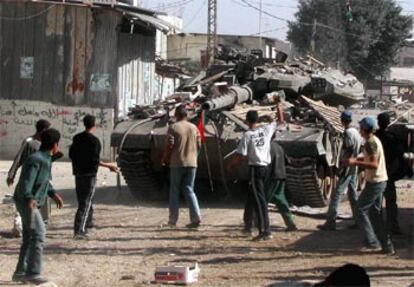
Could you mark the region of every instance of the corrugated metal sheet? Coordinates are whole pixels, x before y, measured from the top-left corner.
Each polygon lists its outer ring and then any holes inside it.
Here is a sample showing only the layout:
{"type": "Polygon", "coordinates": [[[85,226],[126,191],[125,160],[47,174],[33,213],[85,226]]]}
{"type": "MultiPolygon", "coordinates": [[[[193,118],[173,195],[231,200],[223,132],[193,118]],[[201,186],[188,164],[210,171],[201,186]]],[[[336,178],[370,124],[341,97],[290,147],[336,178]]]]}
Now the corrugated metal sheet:
{"type": "Polygon", "coordinates": [[[338,133],[343,133],[344,129],[341,123],[340,117],[341,113],[338,109],[338,108],[325,105],[322,101],[315,101],[311,99],[301,95],[301,99],[323,119],[327,125],[329,125],[334,130],[338,133]]]}
{"type": "Polygon", "coordinates": [[[155,83],[155,54],[150,51],[155,51],[155,37],[139,35],[140,34],[120,34],[118,47],[119,51],[118,64],[118,85],[119,105],[118,116],[125,116],[128,112],[129,108],[135,106],[136,104],[143,105],[152,104],[155,98],[155,93],[154,89],[155,83]],[[131,57],[131,54],[135,55],[139,55],[139,57],[131,57]]]}
{"type": "Polygon", "coordinates": [[[133,99],[140,104],[152,103],[154,96],[155,59],[155,32],[147,35],[122,33],[119,27],[123,22],[123,15],[115,10],[83,7],[26,2],[0,2],[0,61],[0,99],[20,99],[49,102],[60,105],[77,106],[86,106],[102,108],[116,108],[118,97],[120,101],[119,111],[126,110],[133,99]],[[21,66],[22,58],[27,59],[29,73],[31,57],[33,60],[33,78],[21,78],[21,66]]]}

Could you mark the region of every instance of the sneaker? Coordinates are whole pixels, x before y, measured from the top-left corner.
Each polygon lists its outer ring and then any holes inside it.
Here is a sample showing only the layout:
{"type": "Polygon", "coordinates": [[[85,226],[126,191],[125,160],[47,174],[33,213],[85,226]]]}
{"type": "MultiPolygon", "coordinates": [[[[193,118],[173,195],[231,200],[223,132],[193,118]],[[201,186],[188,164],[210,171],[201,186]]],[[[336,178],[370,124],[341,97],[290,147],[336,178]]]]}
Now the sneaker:
{"type": "Polygon", "coordinates": [[[240,232],[244,235],[247,236],[252,236],[253,234],[252,230],[249,228],[245,228],[240,232]]]}
{"type": "Polygon", "coordinates": [[[168,222],[167,224],[161,224],[161,226],[159,227],[169,229],[173,229],[177,227],[175,223],[168,222]]]}
{"type": "Polygon", "coordinates": [[[380,246],[374,245],[366,245],[359,250],[362,252],[378,252],[382,251],[382,248],[380,246]]]}
{"type": "Polygon", "coordinates": [[[191,229],[195,229],[199,227],[201,223],[201,221],[196,221],[198,222],[193,222],[186,225],[187,228],[191,229]]]}
{"type": "Polygon", "coordinates": [[[293,224],[294,225],[290,225],[284,230],[287,232],[298,231],[298,230],[297,226],[293,224]]]}
{"type": "Polygon", "coordinates": [[[259,234],[259,235],[253,238],[252,241],[265,241],[273,239],[273,236],[270,234],[259,234]]]}
{"type": "Polygon", "coordinates": [[[19,229],[14,227],[11,232],[11,233],[14,238],[18,238],[22,237],[22,233],[19,229]]]}
{"type": "Polygon", "coordinates": [[[75,240],[87,240],[88,238],[87,234],[75,234],[73,238],[75,240]]]}
{"type": "Polygon", "coordinates": [[[395,255],[396,253],[396,252],[393,246],[391,246],[393,245],[389,246],[386,248],[382,249],[382,252],[387,255],[395,255]]]}
{"type": "Polygon", "coordinates": [[[12,277],[12,281],[15,282],[24,282],[25,274],[24,272],[15,272],[12,277]]]}
{"type": "Polygon", "coordinates": [[[27,283],[31,283],[35,285],[39,285],[44,284],[50,282],[48,279],[39,275],[34,275],[36,276],[25,276],[24,278],[24,282],[27,283]]]}
{"type": "Polygon", "coordinates": [[[336,225],[332,224],[325,223],[321,225],[317,225],[317,228],[324,231],[335,231],[337,230],[336,225]]]}
{"type": "Polygon", "coordinates": [[[273,239],[273,235],[269,234],[265,235],[262,237],[263,242],[264,241],[265,241],[273,239]]]}
{"type": "Polygon", "coordinates": [[[85,226],[89,229],[94,229],[98,228],[96,224],[95,223],[91,223],[85,226]]]}

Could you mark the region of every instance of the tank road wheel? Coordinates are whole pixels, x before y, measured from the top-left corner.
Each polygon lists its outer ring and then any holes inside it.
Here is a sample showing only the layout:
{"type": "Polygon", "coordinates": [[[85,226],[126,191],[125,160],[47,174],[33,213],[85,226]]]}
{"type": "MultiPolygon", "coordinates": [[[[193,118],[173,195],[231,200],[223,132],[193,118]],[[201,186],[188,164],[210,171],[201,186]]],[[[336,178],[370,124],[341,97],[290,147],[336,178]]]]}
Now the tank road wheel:
{"type": "Polygon", "coordinates": [[[321,195],[322,200],[324,201],[324,205],[325,205],[329,202],[330,196],[335,185],[336,178],[335,177],[332,172],[330,168],[323,165],[324,164],[319,164],[318,169],[318,179],[319,191],[321,195]]]}
{"type": "Polygon", "coordinates": [[[161,187],[158,185],[156,174],[152,168],[150,158],[150,152],[146,150],[123,150],[120,154],[118,164],[122,174],[132,195],[138,199],[153,200],[158,200],[163,199],[163,195],[161,191],[161,187]]]}

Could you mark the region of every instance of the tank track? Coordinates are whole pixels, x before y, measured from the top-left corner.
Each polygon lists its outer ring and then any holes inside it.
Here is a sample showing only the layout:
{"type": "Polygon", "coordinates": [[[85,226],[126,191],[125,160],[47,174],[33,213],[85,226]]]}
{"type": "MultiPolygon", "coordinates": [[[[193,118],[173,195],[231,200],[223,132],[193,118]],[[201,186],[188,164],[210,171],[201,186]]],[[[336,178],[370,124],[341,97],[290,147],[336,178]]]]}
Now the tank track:
{"type": "Polygon", "coordinates": [[[321,181],[318,176],[318,168],[317,161],[312,158],[289,158],[289,162],[286,166],[287,177],[286,182],[287,189],[286,193],[290,203],[299,206],[307,205],[313,207],[324,207],[327,205],[327,201],[324,197],[323,192],[321,189],[321,181]]]}
{"type": "Polygon", "coordinates": [[[138,199],[153,200],[159,200],[163,198],[160,194],[161,187],[157,181],[157,177],[151,166],[150,152],[145,150],[124,150],[119,154],[118,164],[122,174],[132,195],[138,199]]]}

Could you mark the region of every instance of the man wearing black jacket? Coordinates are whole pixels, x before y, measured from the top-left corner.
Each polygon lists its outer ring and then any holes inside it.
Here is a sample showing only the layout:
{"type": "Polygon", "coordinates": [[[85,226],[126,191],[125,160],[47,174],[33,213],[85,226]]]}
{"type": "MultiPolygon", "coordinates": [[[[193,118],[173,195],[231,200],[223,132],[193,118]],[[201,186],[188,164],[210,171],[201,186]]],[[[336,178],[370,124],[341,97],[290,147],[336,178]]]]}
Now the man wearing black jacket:
{"type": "Polygon", "coordinates": [[[390,120],[389,113],[385,112],[378,115],[377,120],[379,128],[375,134],[380,140],[383,145],[386,163],[386,167],[389,178],[387,184],[384,194],[386,205],[386,212],[387,226],[390,232],[397,235],[402,234],[398,220],[398,216],[397,195],[395,182],[401,179],[406,175],[410,177],[412,175],[411,170],[403,158],[404,150],[404,144],[393,132],[389,130],[390,120]]]}
{"type": "Polygon", "coordinates": [[[101,145],[99,139],[92,134],[96,129],[96,118],[91,115],[86,115],[83,120],[85,128],[85,131],[74,136],[72,144],[69,151],[69,156],[72,161],[73,173],[75,176],[75,181],[78,204],[78,209],[76,213],[74,227],[74,235],[76,239],[82,239],[86,237],[87,229],[93,227],[93,211],[92,202],[95,191],[97,170],[99,166],[105,167],[113,172],[117,172],[117,167],[111,164],[105,163],[100,160],[101,145]]]}

